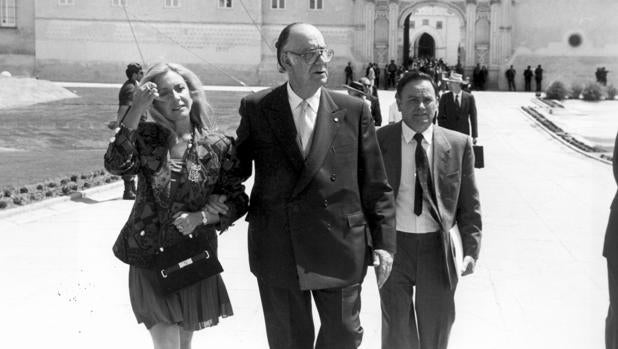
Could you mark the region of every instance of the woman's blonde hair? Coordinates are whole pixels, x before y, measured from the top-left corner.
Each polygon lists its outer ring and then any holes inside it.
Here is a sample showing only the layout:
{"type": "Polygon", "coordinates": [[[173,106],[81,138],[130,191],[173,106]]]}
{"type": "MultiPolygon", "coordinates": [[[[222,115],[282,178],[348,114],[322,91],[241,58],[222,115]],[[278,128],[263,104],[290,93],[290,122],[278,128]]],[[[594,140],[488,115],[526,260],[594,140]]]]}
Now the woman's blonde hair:
{"type": "MultiPolygon", "coordinates": [[[[165,73],[172,72],[176,73],[181,76],[187,85],[192,99],[192,104],[190,112],[190,119],[193,129],[200,133],[204,130],[211,131],[216,129],[216,124],[214,119],[211,114],[212,109],[208,103],[200,80],[197,75],[187,68],[179,64],[173,63],[157,63],[150,67],[144,75],[140,83],[141,84],[151,81],[158,85],[161,78],[165,73]]],[[[156,107],[154,102],[149,111],[152,118],[158,123],[174,132],[174,125],[166,118],[161,113],[156,107]]]]}

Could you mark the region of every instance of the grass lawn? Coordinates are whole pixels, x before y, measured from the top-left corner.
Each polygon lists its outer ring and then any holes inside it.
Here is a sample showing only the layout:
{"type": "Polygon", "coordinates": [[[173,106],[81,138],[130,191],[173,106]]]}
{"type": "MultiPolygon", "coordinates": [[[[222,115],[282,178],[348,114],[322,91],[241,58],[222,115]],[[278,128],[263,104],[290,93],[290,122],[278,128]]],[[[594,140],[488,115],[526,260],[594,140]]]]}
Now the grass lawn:
{"type": "MultiPolygon", "coordinates": [[[[47,180],[77,174],[86,173],[103,168],[103,156],[113,132],[106,127],[107,122],[116,118],[118,88],[70,88],[80,97],[22,107],[0,110],[0,188],[11,185],[17,187],[21,185],[33,184],[47,180]]],[[[240,100],[247,92],[207,91],[208,98],[215,111],[219,127],[224,133],[233,135],[239,121],[237,112],[240,100]]]]}

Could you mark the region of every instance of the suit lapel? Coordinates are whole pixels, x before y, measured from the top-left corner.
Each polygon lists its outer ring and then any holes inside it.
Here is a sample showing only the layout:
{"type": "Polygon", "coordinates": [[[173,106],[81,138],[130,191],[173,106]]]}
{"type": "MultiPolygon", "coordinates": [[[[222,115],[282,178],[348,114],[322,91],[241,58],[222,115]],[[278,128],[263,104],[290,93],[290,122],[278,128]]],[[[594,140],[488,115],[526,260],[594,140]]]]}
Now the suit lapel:
{"type": "Polygon", "coordinates": [[[272,97],[266,104],[269,111],[267,116],[270,126],[273,131],[275,136],[280,143],[281,147],[296,170],[299,171],[304,167],[304,160],[299,148],[296,140],[297,136],[297,132],[288,100],[286,85],[284,84],[276,89],[272,94],[272,97]]]}
{"type": "Polygon", "coordinates": [[[402,149],[402,121],[399,121],[394,127],[390,128],[389,133],[385,138],[384,142],[381,146],[387,173],[388,174],[389,182],[393,190],[395,198],[397,197],[401,179],[402,149]]]}
{"type": "Polygon", "coordinates": [[[344,120],[345,116],[345,109],[339,109],[332,99],[328,91],[323,88],[321,94],[319,106],[316,118],[316,123],[310,150],[305,161],[305,166],[294,189],[293,196],[301,192],[312,179],[323,163],[329,151],[341,124],[344,120]]]}
{"type": "Polygon", "coordinates": [[[442,221],[440,213],[443,208],[441,206],[441,189],[440,191],[441,183],[445,180],[444,176],[443,169],[447,168],[447,163],[450,156],[450,145],[439,126],[434,126],[433,135],[433,142],[432,177],[436,193],[437,203],[435,203],[435,208],[440,218],[439,222],[442,226],[442,221]]]}

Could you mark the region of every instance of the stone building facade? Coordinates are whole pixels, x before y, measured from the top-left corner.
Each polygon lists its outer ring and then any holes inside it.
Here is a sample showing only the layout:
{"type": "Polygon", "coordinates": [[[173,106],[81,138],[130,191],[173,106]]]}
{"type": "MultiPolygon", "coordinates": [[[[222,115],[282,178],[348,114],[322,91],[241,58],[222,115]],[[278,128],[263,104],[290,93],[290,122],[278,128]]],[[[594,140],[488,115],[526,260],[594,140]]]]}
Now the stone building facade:
{"type": "Polygon", "coordinates": [[[445,56],[449,64],[461,63],[469,75],[476,63],[488,66],[491,89],[506,89],[504,71],[512,64],[517,71],[518,87],[523,85],[523,71],[528,64],[534,67],[541,64],[545,70],[544,85],[558,79],[566,83],[593,80],[596,67],[604,66],[610,71],[609,82],[618,85],[618,35],[618,22],[613,17],[618,11],[618,1],[610,0],[1,0],[16,3],[18,24],[13,28],[0,27],[0,65],[17,52],[27,59],[21,68],[43,78],[56,80],[116,82],[122,80],[124,67],[129,61],[141,61],[147,64],[162,61],[172,61],[182,63],[197,71],[206,84],[230,84],[269,85],[283,80],[284,76],[277,71],[274,43],[280,30],[288,23],[299,21],[311,23],[319,27],[336,54],[330,65],[330,84],[335,87],[343,82],[343,68],[350,60],[358,77],[368,62],[376,62],[382,67],[392,59],[401,64],[406,57],[429,51],[445,56]]]}

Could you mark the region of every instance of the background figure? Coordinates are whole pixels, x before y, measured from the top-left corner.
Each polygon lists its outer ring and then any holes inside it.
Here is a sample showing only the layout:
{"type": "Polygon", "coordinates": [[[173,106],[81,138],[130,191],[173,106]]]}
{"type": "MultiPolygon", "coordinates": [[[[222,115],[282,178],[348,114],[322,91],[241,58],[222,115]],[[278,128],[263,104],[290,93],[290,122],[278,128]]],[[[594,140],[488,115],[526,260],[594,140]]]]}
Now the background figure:
{"type": "MultiPolygon", "coordinates": [[[[127,79],[122,86],[119,92],[118,99],[117,124],[119,125],[132,104],[133,96],[135,90],[143,76],[143,71],[141,65],[138,63],[131,63],[127,65],[125,72],[127,79]]],[[[122,178],[124,182],[124,186],[123,199],[128,200],[135,200],[136,188],[134,177],[136,176],[128,175],[123,175],[122,178]]]]}
{"type": "Polygon", "coordinates": [[[486,84],[488,77],[488,71],[487,67],[483,65],[481,69],[480,81],[481,85],[481,90],[485,90],[486,88],[486,84]]]}
{"type": "MultiPolygon", "coordinates": [[[[609,219],[606,231],[603,250],[603,255],[607,261],[609,296],[610,303],[606,320],[605,336],[606,342],[606,349],[618,349],[618,191],[611,203],[609,219]]],[[[618,134],[615,141],[613,153],[613,174],[616,182],[618,185],[618,134]]]]}
{"type": "Polygon", "coordinates": [[[416,72],[408,72],[399,82],[396,95],[397,104],[402,114],[402,122],[388,125],[377,131],[379,144],[381,149],[388,178],[395,194],[396,210],[397,248],[392,274],[380,291],[382,312],[382,349],[446,349],[455,314],[454,296],[459,276],[472,273],[479,254],[482,228],[479,197],[474,175],[474,157],[470,138],[462,134],[432,125],[437,109],[437,89],[430,76],[416,72]],[[458,226],[463,244],[462,262],[454,258],[452,237],[449,232],[454,225],[458,226]]]}
{"type": "Polygon", "coordinates": [[[382,122],[382,117],[380,103],[377,88],[373,86],[368,78],[364,77],[358,81],[362,84],[365,93],[368,99],[371,103],[371,109],[370,107],[372,117],[374,121],[374,126],[381,126],[382,122]]]}
{"type": "Polygon", "coordinates": [[[515,83],[515,79],[516,71],[513,67],[512,64],[509,69],[505,72],[505,75],[507,79],[508,85],[508,90],[511,91],[516,91],[515,83]]]}
{"type": "Polygon", "coordinates": [[[468,92],[462,91],[461,86],[464,82],[461,75],[452,72],[448,79],[444,79],[447,81],[450,91],[442,95],[440,99],[438,117],[438,124],[445,128],[463,133],[472,136],[475,145],[478,137],[477,122],[477,111],[474,96],[468,92]]]}
{"type": "Polygon", "coordinates": [[[353,77],[353,69],[351,65],[351,62],[348,62],[347,66],[345,68],[345,84],[349,84],[354,80],[353,77]]]}
{"type": "Polygon", "coordinates": [[[105,168],[115,175],[137,175],[139,180],[136,200],[130,215],[113,248],[114,254],[122,261],[129,264],[129,291],[132,309],[139,323],[143,323],[151,334],[155,348],[190,348],[193,331],[216,325],[220,318],[233,315],[229,298],[221,276],[215,275],[168,295],[162,292],[157,279],[162,266],[158,261],[159,252],[176,249],[190,237],[192,245],[217,251],[217,230],[224,231],[247,210],[248,199],[244,192],[243,177],[238,176],[239,163],[234,156],[232,140],[216,131],[201,83],[196,75],[181,65],[169,63],[155,65],[149,69],[140,86],[136,88],[132,105],[105,155],[105,168]],[[155,122],[138,122],[147,109],[155,122]]]}
{"type": "Polygon", "coordinates": [[[530,92],[531,90],[531,82],[533,75],[533,73],[531,69],[531,66],[528,65],[527,68],[523,73],[525,82],[525,91],[530,92]]]}
{"type": "Polygon", "coordinates": [[[376,85],[375,84],[375,79],[376,77],[374,68],[372,63],[369,63],[367,70],[367,74],[366,76],[370,81],[372,86],[376,85]]]}
{"type": "Polygon", "coordinates": [[[473,89],[477,90],[481,90],[481,82],[480,84],[481,76],[481,68],[479,63],[478,62],[473,71],[472,77],[473,89]]]}
{"type": "Polygon", "coordinates": [[[361,343],[363,331],[359,319],[361,286],[369,262],[377,266],[378,287],[382,285],[389,275],[395,244],[393,197],[387,181],[369,109],[360,99],[325,89],[328,75],[327,64],[335,54],[328,48],[321,32],[314,26],[303,23],[293,23],[282,30],[276,43],[278,64],[287,74],[288,82],[272,89],[261,91],[243,98],[239,109],[241,120],[238,129],[238,155],[242,162],[244,173],[248,176],[255,166],[255,179],[247,217],[250,267],[258,282],[269,344],[272,349],[305,349],[314,348],[357,348],[361,343]],[[320,318],[321,326],[315,341],[311,298],[315,301],[320,318]]]}
{"type": "Polygon", "coordinates": [[[386,88],[395,87],[395,82],[398,68],[394,61],[395,60],[391,60],[389,65],[387,69],[388,73],[388,77],[387,84],[386,88]]]}
{"type": "Polygon", "coordinates": [[[380,77],[381,71],[377,63],[374,62],[373,64],[373,68],[375,73],[375,82],[374,86],[376,90],[377,91],[380,87],[380,77]]]}
{"type": "Polygon", "coordinates": [[[542,91],[542,87],[543,71],[541,65],[538,65],[534,72],[535,79],[536,85],[536,92],[539,93],[542,91]]]}

